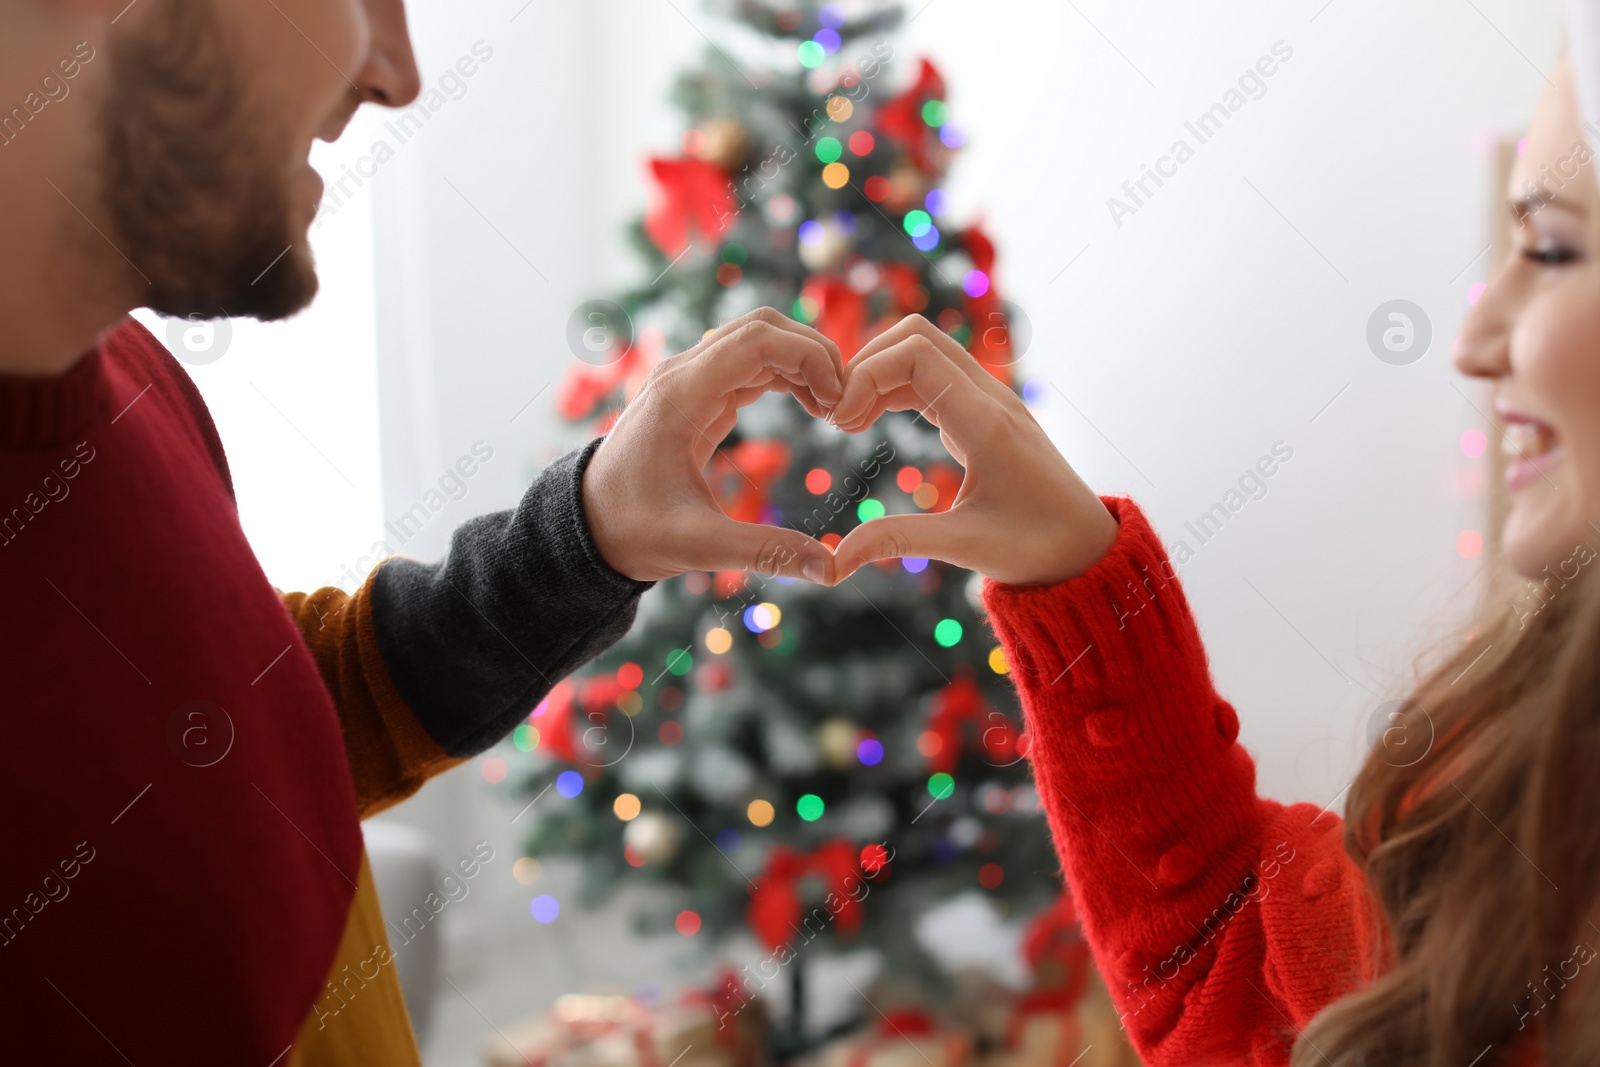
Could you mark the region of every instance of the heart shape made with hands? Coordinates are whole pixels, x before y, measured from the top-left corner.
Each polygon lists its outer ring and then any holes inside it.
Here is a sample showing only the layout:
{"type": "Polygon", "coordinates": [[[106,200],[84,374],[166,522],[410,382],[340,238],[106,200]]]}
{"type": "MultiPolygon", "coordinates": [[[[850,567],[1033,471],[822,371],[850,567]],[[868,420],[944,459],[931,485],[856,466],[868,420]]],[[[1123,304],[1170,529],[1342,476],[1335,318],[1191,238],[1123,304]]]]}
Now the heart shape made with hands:
{"type": "Polygon", "coordinates": [[[1116,538],[1117,521],[1061,456],[1022,401],[949,336],[918,315],[906,318],[866,345],[846,366],[835,344],[809,327],[765,307],[722,326],[691,350],[659,362],[593,457],[584,477],[584,508],[595,546],[612,569],[633,580],[652,581],[694,570],[745,569],[833,586],[873,560],[916,556],[938,559],[1013,585],[1050,585],[1080,575],[1102,557],[1116,538]],[[789,392],[811,414],[849,433],[865,432],[887,411],[916,410],[939,430],[944,446],[967,473],[949,509],[930,514],[884,516],[856,527],[834,550],[796,529],[734,521],[722,511],[703,473],[718,445],[736,425],[739,410],[769,392],[789,392]]]}

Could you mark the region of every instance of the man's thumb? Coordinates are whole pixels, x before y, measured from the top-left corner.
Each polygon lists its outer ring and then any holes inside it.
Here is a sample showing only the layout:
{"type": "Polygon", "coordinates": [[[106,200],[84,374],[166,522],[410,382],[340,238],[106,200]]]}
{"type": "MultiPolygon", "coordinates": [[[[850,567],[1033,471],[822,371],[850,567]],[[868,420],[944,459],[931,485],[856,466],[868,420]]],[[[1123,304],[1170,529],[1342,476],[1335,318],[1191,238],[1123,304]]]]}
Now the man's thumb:
{"type": "Polygon", "coordinates": [[[699,542],[715,561],[704,566],[708,570],[741,569],[754,572],[765,578],[787,577],[804,579],[819,585],[833,585],[835,573],[833,553],[822,543],[796,530],[780,527],[739,522],[723,516],[713,517],[699,542]]]}

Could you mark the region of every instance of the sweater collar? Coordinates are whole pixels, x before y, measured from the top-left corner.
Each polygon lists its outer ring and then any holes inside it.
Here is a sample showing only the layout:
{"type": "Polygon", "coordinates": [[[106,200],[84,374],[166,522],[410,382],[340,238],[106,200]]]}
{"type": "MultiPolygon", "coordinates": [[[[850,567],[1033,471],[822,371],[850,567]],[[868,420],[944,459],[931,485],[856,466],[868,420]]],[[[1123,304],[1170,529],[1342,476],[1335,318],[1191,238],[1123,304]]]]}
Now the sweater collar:
{"type": "Polygon", "coordinates": [[[55,447],[74,439],[106,409],[108,394],[103,346],[96,346],[62,374],[50,377],[32,377],[0,375],[0,448],[29,450],[55,447]]]}

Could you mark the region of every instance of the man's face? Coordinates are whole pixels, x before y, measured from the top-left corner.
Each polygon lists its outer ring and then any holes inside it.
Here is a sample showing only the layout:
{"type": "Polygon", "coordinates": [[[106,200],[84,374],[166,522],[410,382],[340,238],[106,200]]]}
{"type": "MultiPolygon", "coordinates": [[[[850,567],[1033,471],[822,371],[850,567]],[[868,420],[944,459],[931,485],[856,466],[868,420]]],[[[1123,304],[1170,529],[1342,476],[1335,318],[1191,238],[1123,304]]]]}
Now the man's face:
{"type": "Polygon", "coordinates": [[[150,0],[132,10],[110,52],[111,84],[100,118],[102,198],[118,240],[150,287],[140,301],[163,315],[283,319],[306,306],[318,290],[308,234],[324,189],[308,158],[314,139],[336,139],[362,101],[405,105],[415,96],[417,79],[400,0],[150,0]]]}

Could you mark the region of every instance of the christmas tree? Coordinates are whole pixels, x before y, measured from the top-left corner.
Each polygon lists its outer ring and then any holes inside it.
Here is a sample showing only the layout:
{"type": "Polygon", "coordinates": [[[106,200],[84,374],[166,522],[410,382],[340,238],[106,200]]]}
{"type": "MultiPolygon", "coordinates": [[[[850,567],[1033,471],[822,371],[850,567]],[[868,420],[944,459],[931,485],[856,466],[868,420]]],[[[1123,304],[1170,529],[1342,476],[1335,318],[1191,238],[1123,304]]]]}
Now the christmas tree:
{"type": "MultiPolygon", "coordinates": [[[[913,933],[927,911],[963,892],[986,893],[1006,918],[1028,916],[1060,896],[1058,867],[1025,758],[1026,741],[1005,661],[980,615],[975,576],[931,560],[905,559],[869,566],[835,590],[753,572],[692,573],[662,584],[645,597],[636,627],[618,647],[552,692],[515,733],[517,786],[538,802],[529,855],[579,854],[591,902],[630,878],[671,885],[639,919],[643,932],[675,929],[712,945],[744,930],[763,943],[797,987],[813,952],[874,948],[889,974],[930,1000],[949,992],[949,980],[913,933]]],[[[633,230],[647,284],[581,311],[582,356],[558,395],[563,416],[603,431],[661,355],[690,348],[712,327],[762,305],[776,306],[832,338],[849,360],[868,339],[909,313],[921,313],[966,346],[998,379],[1011,385],[1016,345],[994,275],[995,247],[979,228],[954,224],[942,180],[964,137],[949,117],[942,75],[925,59],[891,87],[898,7],[748,0],[721,8],[749,48],[711,46],[701,68],[681,78],[674,97],[690,120],[678,154],[650,160],[656,204],[633,230]],[[778,62],[733,58],[750,51],[778,62]]],[[[851,527],[887,513],[949,507],[963,478],[928,422],[912,412],[887,415],[870,433],[849,437],[811,418],[789,396],[769,396],[746,410],[707,473],[725,511],[738,520],[793,526],[834,545],[851,527]]]]}

